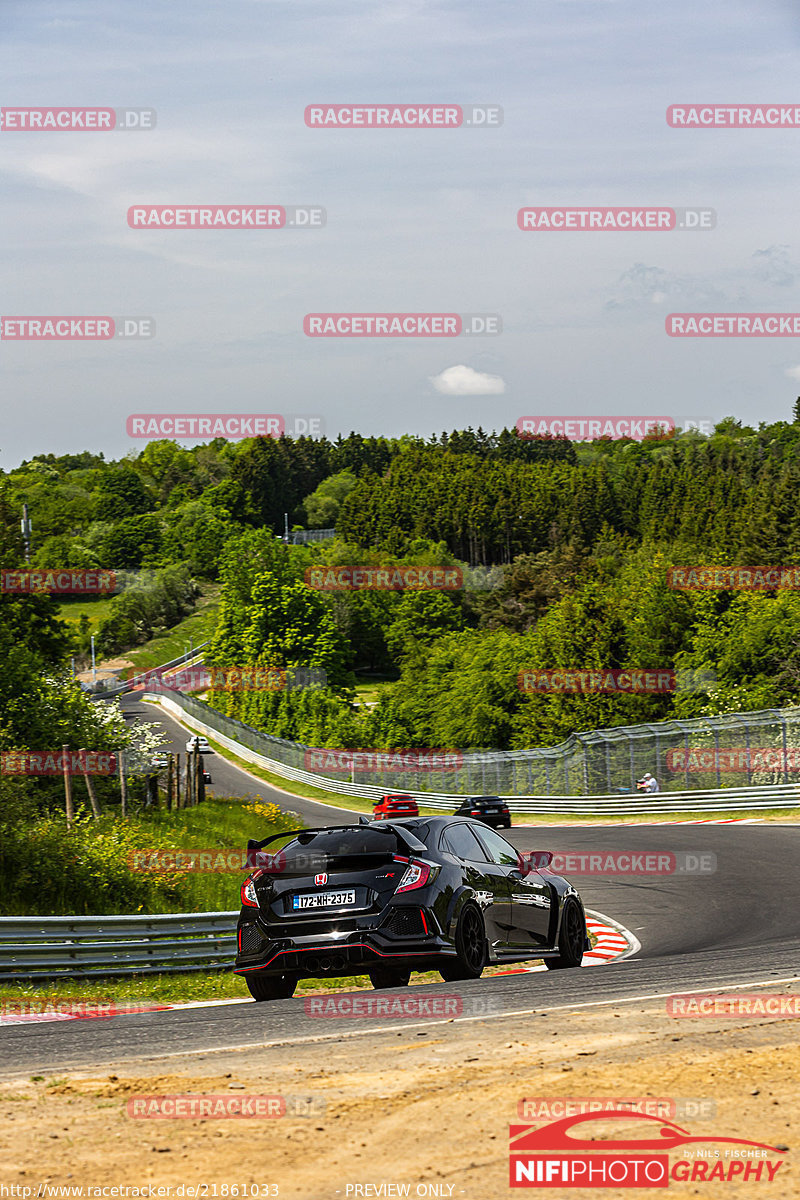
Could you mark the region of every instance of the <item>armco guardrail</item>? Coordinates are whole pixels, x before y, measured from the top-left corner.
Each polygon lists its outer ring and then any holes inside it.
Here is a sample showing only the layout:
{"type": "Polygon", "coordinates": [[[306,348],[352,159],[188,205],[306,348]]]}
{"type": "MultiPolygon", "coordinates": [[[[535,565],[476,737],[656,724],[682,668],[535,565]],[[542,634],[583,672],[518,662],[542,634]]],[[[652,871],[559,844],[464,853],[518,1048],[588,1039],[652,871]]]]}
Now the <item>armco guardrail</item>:
{"type": "MultiPolygon", "coordinates": [[[[571,795],[503,795],[512,813],[601,816],[653,815],[688,812],[789,810],[800,807],[800,784],[775,785],[755,787],[661,792],[653,794],[634,793],[579,796],[571,795]]],[[[339,794],[375,799],[388,791],[408,791],[414,794],[423,808],[453,812],[463,799],[464,792],[428,791],[398,780],[376,785],[338,779],[292,766],[281,759],[259,752],[262,747],[303,751],[305,747],[266,735],[218,712],[193,698],[171,693],[156,697],[165,708],[190,728],[212,738],[244,760],[260,766],[282,777],[339,794]],[[235,731],[242,740],[230,737],[235,731]]],[[[485,787],[466,794],[488,794],[485,787]]],[[[503,794],[498,788],[490,794],[503,794]]]]}
{"type": "Polygon", "coordinates": [[[528,797],[618,796],[621,792],[635,793],[636,780],[648,770],[656,775],[665,794],[800,785],[800,707],[679,720],[673,719],[644,726],[622,726],[573,734],[560,745],[508,751],[488,750],[453,751],[443,756],[440,763],[389,771],[386,767],[353,765],[345,781],[359,786],[355,791],[342,784],[342,772],[315,765],[308,771],[309,755],[319,755],[316,749],[263,733],[189,695],[163,692],[181,718],[221,740],[247,747],[259,756],[250,761],[268,759],[277,773],[337,792],[366,795],[397,791],[450,795],[494,795],[528,797]]]}
{"type": "Polygon", "coordinates": [[[207,640],[195,646],[188,652],[153,668],[107,688],[101,688],[90,693],[90,699],[104,700],[117,697],[129,691],[136,686],[147,683],[148,678],[152,678],[154,672],[161,672],[180,665],[192,662],[197,658],[203,659],[199,652],[211,643],[207,640]]]}
{"type": "Polygon", "coordinates": [[[228,968],[232,966],[236,951],[236,923],[239,911],[135,916],[0,917],[0,981],[18,978],[85,978],[143,973],[152,974],[228,968]]]}

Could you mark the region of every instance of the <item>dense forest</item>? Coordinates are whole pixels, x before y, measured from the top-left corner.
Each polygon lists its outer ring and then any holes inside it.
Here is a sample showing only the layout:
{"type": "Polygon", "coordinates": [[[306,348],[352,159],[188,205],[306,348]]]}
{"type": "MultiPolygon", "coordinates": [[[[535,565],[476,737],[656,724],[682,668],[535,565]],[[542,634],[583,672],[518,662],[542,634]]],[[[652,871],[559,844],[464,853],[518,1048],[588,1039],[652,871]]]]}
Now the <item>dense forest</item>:
{"type": "MultiPolygon", "coordinates": [[[[33,524],[32,567],[96,567],[130,572],[134,582],[113,600],[97,634],[100,652],[115,655],[191,612],[199,588],[212,581],[221,591],[217,624],[207,661],[219,667],[303,667],[324,670],[328,685],[275,693],[214,691],[212,704],[268,732],[318,746],[508,748],[553,744],[577,729],[796,703],[800,692],[800,599],[796,592],[675,591],[666,583],[669,566],[693,564],[787,565],[800,563],[800,411],[793,421],[747,428],[729,417],[708,437],[696,433],[581,444],[470,429],[430,438],[375,438],[218,440],[188,450],[163,440],[116,462],[94,454],[41,455],[0,476],[0,535],[7,568],[24,564],[18,519],[25,502],[33,524]],[[521,670],[558,668],[665,668],[705,674],[706,688],[661,695],[527,694],[518,685],[521,670]],[[457,567],[466,583],[458,590],[321,591],[307,585],[309,567],[342,564],[457,567]],[[292,528],[336,528],[336,539],[294,546],[282,539],[286,519],[292,528]],[[371,704],[357,703],[356,688],[366,680],[380,681],[371,704]]],[[[0,697],[0,747],[17,748],[64,741],[69,723],[91,720],[63,674],[70,654],[86,654],[86,637],[68,631],[49,596],[0,597],[0,639],[10,665],[0,697]]],[[[81,726],[82,744],[100,747],[106,742],[81,726]]]]}

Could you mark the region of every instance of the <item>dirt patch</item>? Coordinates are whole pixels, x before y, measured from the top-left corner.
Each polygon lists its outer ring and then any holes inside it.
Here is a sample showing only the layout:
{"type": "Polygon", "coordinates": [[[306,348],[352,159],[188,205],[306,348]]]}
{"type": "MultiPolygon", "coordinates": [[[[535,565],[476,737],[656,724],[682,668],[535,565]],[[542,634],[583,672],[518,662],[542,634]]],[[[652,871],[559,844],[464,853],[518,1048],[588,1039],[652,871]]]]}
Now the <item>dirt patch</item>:
{"type": "MultiPolygon", "coordinates": [[[[171,1196],[191,1196],[186,1186],[207,1185],[206,1196],[224,1196],[223,1187],[260,1186],[259,1194],[302,1200],[345,1200],[403,1192],[352,1190],[384,1184],[409,1185],[409,1194],[476,1200],[508,1196],[508,1124],[543,1125],[542,1100],[589,1098],[661,1102],[659,1112],[695,1136],[741,1138],[789,1148],[769,1193],[784,1198],[800,1196],[796,1131],[800,1112],[800,1031],[791,1020],[676,1020],[665,1017],[663,1006],[637,1004],[503,1019],[398,1027],[386,1033],[311,1044],[211,1053],[170,1060],[170,1073],[153,1073],[148,1063],[129,1064],[114,1074],[65,1073],[57,1080],[15,1079],[0,1085],[0,1181],[37,1187],[41,1183],[92,1186],[172,1186],[171,1196]],[[282,1118],[229,1118],[135,1119],[127,1114],[128,1102],[145,1096],[283,1096],[288,1110],[282,1118]]],[[[739,1198],[753,1193],[753,1180],[721,1183],[670,1183],[688,1196],[739,1198]]],[[[641,1123],[604,1120],[590,1131],[591,1137],[641,1136],[641,1123]]],[[[588,1196],[587,1190],[547,1189],[550,1196],[588,1196]]],[[[621,1200],[632,1193],[612,1188],[590,1193],[621,1200]]]]}

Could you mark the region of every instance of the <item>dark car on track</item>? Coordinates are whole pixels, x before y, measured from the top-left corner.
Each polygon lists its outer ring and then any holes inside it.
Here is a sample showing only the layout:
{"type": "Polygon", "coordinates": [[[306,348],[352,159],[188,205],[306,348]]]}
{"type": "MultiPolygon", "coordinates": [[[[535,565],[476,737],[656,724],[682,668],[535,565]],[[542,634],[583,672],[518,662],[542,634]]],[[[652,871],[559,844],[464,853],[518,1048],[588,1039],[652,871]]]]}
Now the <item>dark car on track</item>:
{"type": "Polygon", "coordinates": [[[257,869],[242,883],[235,972],[242,975],[257,1001],[292,996],[300,978],[368,974],[375,989],[407,985],[412,970],[438,970],[446,981],[478,978],[486,966],[542,958],[550,968],[579,966],[588,942],[583,904],[577,890],[565,879],[546,870],[552,856],[540,851],[524,858],[499,833],[470,818],[436,816],[374,822],[277,834],[261,842],[249,841],[247,850],[256,857],[263,847],[288,838],[284,845],[256,859],[257,869]]]}
{"type": "Polygon", "coordinates": [[[507,804],[497,796],[476,796],[474,797],[467,797],[455,812],[455,815],[472,817],[485,823],[495,828],[511,828],[511,815],[507,804]]]}
{"type": "Polygon", "coordinates": [[[418,806],[413,796],[406,794],[389,794],[382,797],[376,802],[373,808],[373,820],[419,816],[418,806]]]}

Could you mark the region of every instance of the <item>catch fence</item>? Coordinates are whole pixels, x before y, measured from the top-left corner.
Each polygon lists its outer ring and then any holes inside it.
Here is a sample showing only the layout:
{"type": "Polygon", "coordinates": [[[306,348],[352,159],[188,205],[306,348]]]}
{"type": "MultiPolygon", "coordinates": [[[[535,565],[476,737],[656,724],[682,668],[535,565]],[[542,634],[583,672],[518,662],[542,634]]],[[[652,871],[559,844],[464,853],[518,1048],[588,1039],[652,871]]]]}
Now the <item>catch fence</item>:
{"type": "Polygon", "coordinates": [[[800,708],[778,709],[613,728],[575,734],[557,746],[513,751],[454,752],[427,760],[420,750],[417,766],[406,767],[387,750],[385,764],[361,763],[357,754],[345,769],[328,769],[318,765],[310,747],[268,735],[223,714],[194,697],[167,690],[163,698],[208,734],[247,748],[279,774],[337,792],[366,795],[393,792],[430,793],[434,796],[493,795],[527,798],[631,795],[631,800],[644,799],[636,793],[636,781],[648,771],[658,778],[662,793],[800,785],[800,708]]]}

